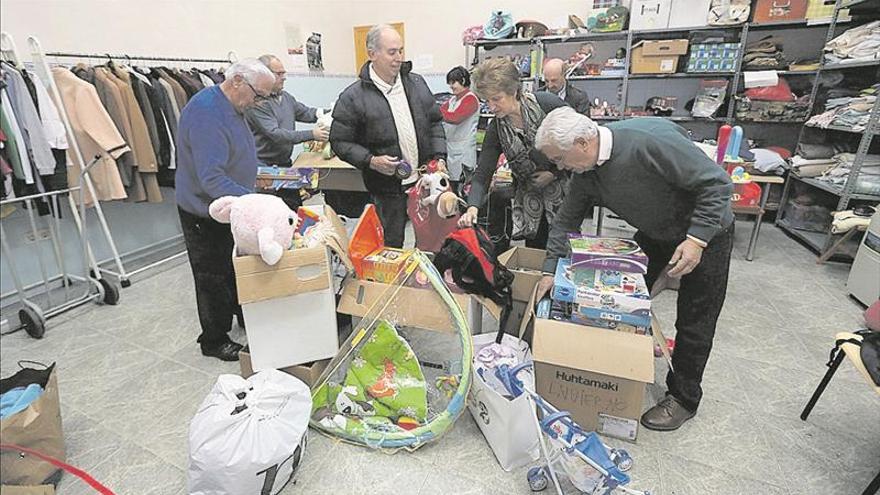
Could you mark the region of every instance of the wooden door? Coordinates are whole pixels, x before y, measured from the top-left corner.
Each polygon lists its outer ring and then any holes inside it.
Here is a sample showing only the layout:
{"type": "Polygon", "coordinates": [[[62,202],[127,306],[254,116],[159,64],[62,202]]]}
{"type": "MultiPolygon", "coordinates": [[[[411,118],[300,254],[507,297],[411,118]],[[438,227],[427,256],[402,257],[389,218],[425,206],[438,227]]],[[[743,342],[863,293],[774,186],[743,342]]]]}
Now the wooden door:
{"type": "MultiPolygon", "coordinates": [[[[368,56],[366,46],[366,38],[369,31],[374,25],[368,25],[366,26],[357,26],[353,28],[354,35],[355,55],[355,73],[358,74],[361,68],[368,59],[368,56]]],[[[405,48],[404,23],[401,22],[397,23],[388,24],[396,30],[404,41],[404,46],[405,48]]]]}

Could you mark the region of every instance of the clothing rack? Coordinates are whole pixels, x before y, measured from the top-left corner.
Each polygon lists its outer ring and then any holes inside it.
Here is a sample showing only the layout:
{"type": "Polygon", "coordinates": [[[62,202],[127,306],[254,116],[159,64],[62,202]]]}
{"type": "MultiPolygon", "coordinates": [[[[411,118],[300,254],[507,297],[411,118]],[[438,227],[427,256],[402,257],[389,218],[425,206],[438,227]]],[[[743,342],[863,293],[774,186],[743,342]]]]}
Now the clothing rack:
{"type": "MultiPolygon", "coordinates": [[[[112,254],[111,258],[97,262],[100,271],[117,277],[122,287],[131,286],[130,278],[140,273],[150,270],[187,254],[185,249],[134,270],[127,270],[123,262],[123,258],[130,262],[146,257],[158,247],[171,247],[182,241],[182,233],[169,238],[129,251],[120,255],[117,249],[104,215],[90,182],[89,187],[95,200],[96,212],[112,254]],[[116,270],[99,267],[112,262],[116,270]]],[[[58,52],[44,52],[38,39],[34,36],[29,36],[28,42],[35,71],[40,75],[53,97],[60,102],[60,95],[51,74],[47,57],[117,60],[122,61],[182,62],[201,63],[230,63],[238,60],[235,51],[229,51],[226,59],[193,58],[119,55],[90,53],[58,52]]],[[[68,119],[62,105],[60,114],[71,141],[71,152],[82,167],[86,163],[77,144],[68,119]]]]}
{"type": "Polygon", "coordinates": [[[237,59],[237,54],[233,51],[229,51],[226,59],[202,58],[190,58],[172,57],[150,56],[132,56],[127,54],[115,55],[107,53],[102,54],[90,53],[52,52],[47,52],[42,55],[49,57],[79,58],[92,59],[128,60],[147,61],[172,62],[211,63],[234,63],[237,59]]]}

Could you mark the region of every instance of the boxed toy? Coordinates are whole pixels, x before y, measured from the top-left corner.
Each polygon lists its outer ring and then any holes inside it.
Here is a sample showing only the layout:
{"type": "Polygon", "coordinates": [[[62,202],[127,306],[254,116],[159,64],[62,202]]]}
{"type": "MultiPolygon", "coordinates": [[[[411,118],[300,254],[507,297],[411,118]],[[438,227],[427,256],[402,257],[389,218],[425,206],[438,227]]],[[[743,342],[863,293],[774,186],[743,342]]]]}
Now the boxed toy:
{"type": "MultiPolygon", "coordinates": [[[[610,293],[598,294],[574,283],[570,259],[559,259],[557,265],[552,293],[553,299],[560,302],[576,303],[572,311],[572,319],[579,318],[599,320],[615,323],[647,328],[651,326],[650,309],[650,300],[633,297],[625,306],[618,302],[625,300],[616,298],[610,293]],[[599,306],[583,306],[581,302],[588,302],[599,306]]],[[[634,284],[639,288],[636,292],[648,294],[643,280],[634,284]]]]}
{"type": "Polygon", "coordinates": [[[580,318],[604,320],[609,322],[640,327],[649,327],[651,324],[651,316],[650,309],[640,309],[629,312],[624,312],[617,310],[583,306],[579,305],[577,309],[577,317],[573,316],[573,319],[580,318]]]}
{"type": "Polygon", "coordinates": [[[607,320],[589,318],[579,313],[577,304],[545,299],[538,306],[536,313],[537,318],[541,318],[570,323],[575,323],[581,325],[642,335],[651,335],[651,328],[629,325],[607,320]]]}
{"type": "Polygon", "coordinates": [[[696,43],[691,45],[690,56],[688,62],[687,73],[695,73],[734,72],[736,68],[736,63],[739,58],[741,43],[696,43]]]}
{"type": "Polygon", "coordinates": [[[572,272],[572,279],[577,289],[575,301],[581,307],[592,307],[617,311],[628,313],[643,309],[650,310],[650,297],[644,278],[641,274],[608,270],[582,269],[574,268],[572,272]]]}
{"type": "Polygon", "coordinates": [[[584,234],[572,233],[568,235],[571,248],[571,258],[572,266],[576,269],[584,268],[603,269],[643,274],[647,273],[648,258],[635,241],[627,239],[596,237],[584,234]]]}
{"type": "Polygon", "coordinates": [[[411,252],[395,248],[385,247],[364,257],[362,261],[362,279],[385,283],[392,283],[404,265],[407,258],[411,252]]]}

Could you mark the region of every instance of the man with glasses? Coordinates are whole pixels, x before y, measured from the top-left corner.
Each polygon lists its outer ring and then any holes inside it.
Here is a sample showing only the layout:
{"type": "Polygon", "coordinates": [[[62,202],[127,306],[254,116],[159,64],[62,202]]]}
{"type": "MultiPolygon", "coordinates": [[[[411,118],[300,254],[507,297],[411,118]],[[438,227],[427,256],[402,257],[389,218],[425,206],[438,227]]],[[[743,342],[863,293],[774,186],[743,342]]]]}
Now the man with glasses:
{"type": "Polygon", "coordinates": [[[176,184],[175,193],[183,235],[193,275],[199,319],[202,332],[198,339],[202,354],[226,361],[238,360],[240,345],[232,341],[227,334],[231,329],[233,314],[237,315],[241,324],[241,309],[238,304],[232,260],[233,240],[229,225],[219,223],[209,217],[208,209],[211,202],[223,196],[238,196],[254,192],[258,162],[255,143],[245,118],[246,111],[271,93],[275,80],[273,73],[256,59],[243,59],[227,68],[225,82],[206,88],[194,95],[181,113],[178,129],[176,184]]]}
{"type": "MultiPolygon", "coordinates": [[[[295,145],[309,140],[326,141],[329,136],[329,129],[317,127],[311,130],[296,130],[296,122],[315,123],[318,117],[318,110],[307,106],[299,102],[289,93],[284,90],[286,70],[280,59],[272,54],[260,56],[258,60],[274,74],[274,84],[270,97],[248,110],[246,116],[256,141],[258,157],[264,164],[287,168],[291,166],[291,156],[295,145]]],[[[301,199],[298,190],[281,189],[277,193],[293,211],[301,205],[301,199]]]]}

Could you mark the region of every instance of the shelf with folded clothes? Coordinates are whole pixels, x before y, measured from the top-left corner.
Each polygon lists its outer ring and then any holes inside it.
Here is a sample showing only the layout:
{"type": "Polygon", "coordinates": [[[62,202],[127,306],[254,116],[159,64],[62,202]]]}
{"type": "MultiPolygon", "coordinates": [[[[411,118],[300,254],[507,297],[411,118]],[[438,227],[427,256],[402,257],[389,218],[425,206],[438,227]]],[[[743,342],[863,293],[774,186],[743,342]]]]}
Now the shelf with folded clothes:
{"type": "Polygon", "coordinates": [[[866,61],[842,62],[825,64],[821,67],[823,71],[836,70],[841,70],[857,68],[874,67],[880,67],[880,58],[866,61]]]}
{"type": "Polygon", "coordinates": [[[619,80],[623,79],[624,75],[575,75],[567,77],[569,81],[590,80],[619,80]]]}
{"type": "Polygon", "coordinates": [[[536,38],[545,44],[552,43],[566,43],[588,41],[594,41],[606,39],[626,39],[630,31],[624,30],[623,31],[607,32],[597,32],[567,35],[556,35],[544,36],[536,38]]]}
{"type": "Polygon", "coordinates": [[[735,72],[697,72],[689,73],[685,72],[685,73],[652,74],[630,74],[628,79],[653,79],[676,78],[729,78],[735,76],[735,72]]]}
{"type": "MultiPolygon", "coordinates": [[[[781,21],[760,23],[749,23],[749,29],[752,30],[757,29],[761,30],[766,29],[780,29],[804,27],[805,28],[821,27],[826,28],[830,23],[830,18],[821,18],[819,19],[797,19],[781,21]]],[[[850,19],[837,20],[838,25],[850,22],[850,19]]]]}
{"type": "Polygon", "coordinates": [[[820,129],[829,130],[848,133],[855,134],[864,134],[867,130],[856,130],[851,127],[845,127],[834,125],[830,125],[823,127],[815,125],[811,125],[807,124],[805,127],[813,129],[820,129]]]}
{"type": "MultiPolygon", "coordinates": [[[[798,181],[838,196],[843,196],[843,187],[824,181],[814,178],[806,177],[802,177],[796,173],[791,173],[790,177],[798,181]]],[[[851,193],[850,192],[849,197],[855,200],[880,201],[880,196],[871,194],[851,193]]]]}

